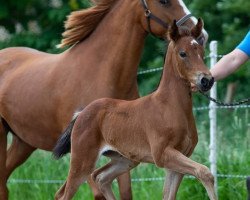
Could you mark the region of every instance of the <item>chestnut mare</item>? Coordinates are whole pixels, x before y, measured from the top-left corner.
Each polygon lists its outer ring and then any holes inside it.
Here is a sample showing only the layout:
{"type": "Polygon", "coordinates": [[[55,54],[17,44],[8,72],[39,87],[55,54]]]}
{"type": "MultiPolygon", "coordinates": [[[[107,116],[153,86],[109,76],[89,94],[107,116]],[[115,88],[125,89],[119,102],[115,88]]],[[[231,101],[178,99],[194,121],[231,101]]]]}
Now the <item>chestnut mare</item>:
{"type": "MultiPolygon", "coordinates": [[[[139,98],[137,84],[137,70],[146,37],[149,31],[161,38],[166,31],[167,23],[175,19],[189,27],[194,27],[193,18],[191,19],[187,9],[181,0],[147,0],[98,0],[91,8],[71,13],[66,23],[66,29],[61,46],[74,46],[60,54],[53,55],[28,48],[19,47],[15,48],[7,48],[0,51],[0,180],[0,200],[8,199],[8,192],[6,183],[11,173],[20,165],[37,149],[52,151],[59,136],[71,120],[72,113],[79,107],[84,107],[92,101],[102,97],[110,97],[122,99],[134,99],[139,98]],[[11,145],[7,151],[7,131],[13,132],[13,139],[11,145]]],[[[119,181],[122,199],[131,199],[131,192],[129,175],[127,172],[121,182],[119,181]]],[[[203,41],[206,36],[204,31],[201,37],[203,41]]],[[[99,193],[94,190],[96,198],[99,193]]]]}
{"type": "Polygon", "coordinates": [[[191,82],[202,91],[207,91],[212,87],[214,80],[203,61],[204,49],[196,40],[199,35],[202,28],[202,22],[200,19],[196,26],[190,31],[185,28],[178,28],[175,21],[169,31],[168,38],[170,42],[167,53],[162,77],[158,89],[150,95],[134,100],[127,101],[108,98],[103,98],[95,101],[90,104],[82,111],[78,113],[78,117],[70,125],[55,147],[54,153],[55,157],[61,157],[65,147],[64,145],[70,142],[69,136],[65,142],[65,136],[71,133],[71,157],[70,169],[68,177],[65,183],[61,188],[56,195],[56,199],[65,200],[71,199],[81,183],[87,179],[90,174],[106,198],[110,200],[114,200],[115,197],[111,189],[111,184],[114,179],[121,174],[135,167],[141,162],[154,163],[159,167],[168,169],[169,171],[166,181],[166,187],[164,193],[164,199],[169,200],[175,199],[177,190],[184,174],[190,174],[198,178],[205,187],[211,200],[216,200],[214,188],[214,180],[212,175],[207,167],[195,162],[188,158],[192,153],[197,143],[198,139],[194,118],[192,111],[192,105],[191,82]],[[94,171],[96,162],[101,154],[111,158],[111,162],[101,168],[94,171]]]}

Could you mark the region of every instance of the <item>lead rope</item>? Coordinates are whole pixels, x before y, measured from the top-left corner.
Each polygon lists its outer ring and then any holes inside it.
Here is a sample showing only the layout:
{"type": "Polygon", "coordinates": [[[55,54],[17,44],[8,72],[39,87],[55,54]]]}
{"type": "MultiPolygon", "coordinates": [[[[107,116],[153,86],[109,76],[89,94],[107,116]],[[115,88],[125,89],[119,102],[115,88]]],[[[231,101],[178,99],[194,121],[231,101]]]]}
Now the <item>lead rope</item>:
{"type": "Polygon", "coordinates": [[[250,98],[244,99],[241,100],[236,102],[230,103],[225,103],[220,101],[213,98],[207,94],[201,91],[199,91],[200,93],[211,101],[215,102],[215,103],[220,105],[223,106],[236,106],[247,103],[250,101],[250,98]]]}

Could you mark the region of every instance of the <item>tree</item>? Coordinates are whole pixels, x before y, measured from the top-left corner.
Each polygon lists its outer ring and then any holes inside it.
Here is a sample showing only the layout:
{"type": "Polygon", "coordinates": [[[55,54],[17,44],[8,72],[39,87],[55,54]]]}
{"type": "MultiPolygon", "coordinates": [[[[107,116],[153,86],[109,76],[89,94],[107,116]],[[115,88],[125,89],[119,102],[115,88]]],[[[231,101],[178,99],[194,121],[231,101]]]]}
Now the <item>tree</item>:
{"type": "Polygon", "coordinates": [[[63,23],[66,19],[66,17],[71,11],[80,9],[81,8],[85,8],[89,6],[89,1],[85,0],[80,1],[74,0],[44,0],[40,1],[32,0],[23,0],[17,1],[13,0],[5,1],[1,0],[0,15],[0,26],[5,28],[5,32],[9,33],[11,36],[0,43],[0,48],[11,46],[25,46],[34,48],[40,50],[50,52],[55,52],[59,51],[55,46],[59,43],[61,38],[61,34],[64,30],[63,23]]]}

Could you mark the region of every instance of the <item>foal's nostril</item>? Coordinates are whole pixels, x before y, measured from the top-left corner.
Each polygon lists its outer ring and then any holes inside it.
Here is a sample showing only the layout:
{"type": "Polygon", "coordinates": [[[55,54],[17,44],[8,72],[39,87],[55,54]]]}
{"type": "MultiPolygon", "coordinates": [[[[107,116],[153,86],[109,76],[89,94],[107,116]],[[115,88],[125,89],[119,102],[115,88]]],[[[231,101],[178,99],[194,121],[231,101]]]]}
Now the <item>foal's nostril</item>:
{"type": "Polygon", "coordinates": [[[209,87],[211,88],[213,86],[214,82],[214,77],[212,77],[209,82],[209,87]]]}
{"type": "Polygon", "coordinates": [[[202,78],[201,79],[201,85],[206,88],[209,87],[210,83],[210,80],[208,78],[204,77],[202,78]]]}

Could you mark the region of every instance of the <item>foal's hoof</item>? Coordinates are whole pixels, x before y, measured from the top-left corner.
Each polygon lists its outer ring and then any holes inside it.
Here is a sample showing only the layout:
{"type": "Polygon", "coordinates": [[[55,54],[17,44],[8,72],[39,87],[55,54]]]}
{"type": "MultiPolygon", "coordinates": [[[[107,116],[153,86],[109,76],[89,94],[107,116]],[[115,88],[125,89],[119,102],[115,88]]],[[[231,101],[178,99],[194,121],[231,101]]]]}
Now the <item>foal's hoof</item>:
{"type": "Polygon", "coordinates": [[[96,200],[106,200],[106,198],[102,195],[97,195],[93,198],[96,200]]]}

